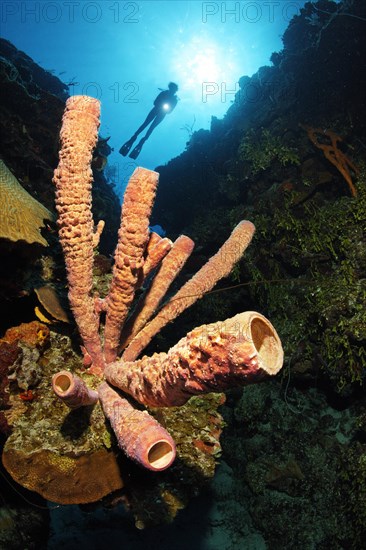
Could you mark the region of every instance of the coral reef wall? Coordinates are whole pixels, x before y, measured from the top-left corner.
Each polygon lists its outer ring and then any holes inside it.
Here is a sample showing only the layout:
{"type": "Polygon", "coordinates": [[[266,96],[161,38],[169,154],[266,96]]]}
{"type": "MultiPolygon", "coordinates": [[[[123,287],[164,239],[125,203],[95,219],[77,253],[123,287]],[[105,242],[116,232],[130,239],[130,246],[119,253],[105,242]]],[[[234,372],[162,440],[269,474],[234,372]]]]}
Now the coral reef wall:
{"type": "MultiPolygon", "coordinates": [[[[225,309],[225,315],[237,313],[238,304],[244,300],[250,308],[261,310],[272,319],[287,342],[287,357],[292,357],[292,365],[314,377],[319,369],[337,393],[359,387],[365,375],[366,319],[362,310],[365,268],[365,159],[366,139],[365,106],[366,82],[364,77],[366,58],[365,24],[366,12],[364,4],[358,0],[337,3],[327,0],[307,4],[291,21],[283,37],[283,50],[271,56],[271,66],[261,68],[251,78],[244,76],[239,79],[240,88],[224,119],[212,119],[211,130],[200,130],[192,135],[185,152],[165,166],[157,168],[161,175],[161,185],[153,216],[171,235],[183,231],[198,243],[210,243],[198,247],[202,260],[237,220],[244,218],[253,220],[258,229],[249,256],[222,286],[239,285],[234,290],[209,296],[204,309],[225,309]]],[[[196,308],[196,315],[201,318],[206,312],[196,308]]]]}
{"type": "Polygon", "coordinates": [[[1,155],[8,167],[21,182],[28,192],[37,196],[38,200],[50,209],[53,207],[53,197],[54,193],[51,185],[45,183],[52,181],[53,167],[57,164],[58,142],[58,132],[68,89],[57,77],[40,68],[24,53],[19,51],[8,41],[0,39],[0,79],[1,83],[0,102],[0,127],[1,155]]]}
{"type": "Polygon", "coordinates": [[[157,168],[161,175],[159,195],[155,207],[155,221],[159,221],[168,232],[196,230],[197,219],[207,220],[212,214],[212,207],[232,207],[238,202],[253,203],[256,199],[256,182],[246,172],[237,152],[247,131],[258,132],[262,127],[282,140],[284,147],[301,140],[302,133],[298,125],[307,122],[314,124],[326,122],[341,129],[347,142],[352,137],[351,145],[364,152],[365,142],[362,150],[360,142],[365,133],[365,79],[360,76],[365,72],[366,47],[364,38],[365,26],[365,7],[361,0],[341,2],[341,10],[350,14],[331,16],[336,9],[336,2],[324,0],[315,4],[323,11],[317,11],[309,1],[298,15],[293,18],[283,36],[283,50],[272,55],[270,66],[261,67],[252,77],[244,76],[239,79],[240,88],[233,102],[233,96],[227,96],[228,108],[226,116],[220,120],[213,116],[210,130],[198,130],[189,140],[186,151],[166,165],[157,168]]]}
{"type": "MultiPolygon", "coordinates": [[[[66,99],[69,95],[69,87],[50,71],[44,70],[29,57],[5,39],[0,39],[0,139],[1,145],[0,156],[25,189],[50,210],[54,210],[54,188],[52,183],[53,171],[58,162],[59,134],[66,99]]],[[[108,219],[108,223],[101,242],[101,250],[109,254],[113,252],[116,243],[115,235],[119,225],[119,200],[106,180],[96,158],[95,183],[93,190],[94,211],[96,219],[108,219]]],[[[103,155],[109,154],[110,149],[105,139],[101,141],[97,149],[103,149],[103,155]]]]}
{"type": "MultiPolygon", "coordinates": [[[[195,262],[203,262],[217,241],[241,218],[253,220],[257,230],[249,253],[218,290],[174,324],[174,333],[182,334],[187,326],[208,319],[216,310],[225,316],[236,314],[243,304],[270,317],[277,328],[285,348],[285,364],[281,380],[258,386],[249,399],[245,391],[230,394],[225,412],[228,426],[223,435],[224,459],[233,469],[238,502],[249,501],[251,516],[269,548],[338,548],[363,546],[366,534],[366,504],[364,487],[366,456],[365,433],[366,319],[365,310],[366,282],[366,108],[364,98],[366,94],[366,4],[361,0],[307,2],[290,23],[284,35],[282,51],[272,54],[270,67],[262,67],[251,77],[241,76],[237,93],[223,120],[212,119],[211,129],[194,132],[184,153],[160,168],[160,190],[152,217],[171,234],[183,232],[198,242],[195,262]],[[304,510],[311,510],[312,517],[304,518],[304,510]]],[[[162,347],[174,337],[168,327],[160,336],[162,347]]]]}
{"type": "MultiPolygon", "coordinates": [[[[42,69],[26,54],[4,39],[0,39],[0,152],[2,172],[1,202],[0,271],[0,307],[8,314],[0,317],[0,336],[12,325],[34,319],[34,308],[33,289],[42,287],[51,281],[63,281],[63,262],[57,242],[56,227],[53,221],[55,214],[54,201],[55,189],[52,182],[53,172],[58,163],[59,135],[65,102],[69,94],[69,87],[50,71],[42,69]],[[21,221],[32,217],[28,210],[21,211],[20,206],[14,207],[14,192],[9,192],[9,181],[17,182],[19,190],[25,189],[24,197],[31,197],[36,200],[24,199],[24,206],[38,202],[47,214],[47,227],[40,229],[38,242],[44,245],[44,249],[31,245],[35,240],[26,235],[25,231],[14,230],[21,221]],[[6,227],[12,227],[14,235],[11,239],[6,227]]],[[[107,223],[98,249],[99,253],[107,256],[113,252],[115,246],[120,214],[119,199],[103,173],[111,149],[106,138],[99,137],[93,160],[93,215],[95,220],[106,219],[107,223]]],[[[110,263],[106,258],[101,258],[101,262],[110,263]]]]}

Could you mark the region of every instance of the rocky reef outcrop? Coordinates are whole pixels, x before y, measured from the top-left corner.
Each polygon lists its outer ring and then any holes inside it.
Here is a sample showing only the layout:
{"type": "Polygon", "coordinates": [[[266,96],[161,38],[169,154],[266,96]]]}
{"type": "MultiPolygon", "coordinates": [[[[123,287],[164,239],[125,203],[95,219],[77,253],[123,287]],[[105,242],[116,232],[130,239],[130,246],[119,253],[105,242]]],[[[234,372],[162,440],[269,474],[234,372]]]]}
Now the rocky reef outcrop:
{"type": "MultiPolygon", "coordinates": [[[[229,400],[226,457],[238,478],[247,482],[242,486],[243,496],[249,488],[252,516],[270,548],[280,548],[284,540],[289,547],[329,547],[330,541],[340,545],[363,540],[366,530],[365,499],[360,488],[366,457],[364,438],[366,354],[365,279],[366,222],[365,105],[366,81],[360,76],[365,73],[366,43],[365,38],[366,10],[362,0],[335,1],[322,0],[306,4],[292,20],[283,36],[283,50],[272,55],[271,66],[261,68],[251,77],[240,77],[237,95],[222,120],[212,119],[211,129],[194,132],[182,155],[157,169],[161,175],[161,186],[153,216],[168,232],[184,232],[199,243],[196,261],[204,262],[216,240],[242,217],[252,220],[258,228],[251,250],[220,288],[177,322],[175,331],[182,331],[197,318],[204,320],[218,310],[230,314],[236,313],[243,303],[268,315],[277,327],[285,348],[285,367],[280,387],[273,384],[258,387],[258,402],[242,416],[244,397],[234,392],[229,400]],[[310,530],[303,524],[303,508],[313,509],[312,501],[316,493],[329,513],[328,518],[315,519],[310,530]],[[317,441],[304,435],[302,447],[296,446],[298,421],[303,430],[310,432],[309,416],[318,435],[317,441]],[[318,483],[314,469],[316,463],[327,463],[329,477],[318,483]],[[343,529],[336,533],[330,528],[335,518],[342,518],[343,529]],[[277,449],[265,465],[258,457],[267,454],[272,446],[277,449]],[[256,418],[256,426],[250,420],[256,409],[265,403],[266,407],[256,418]],[[325,504],[326,492],[335,498],[325,504]],[[322,418],[314,411],[320,407],[322,418]]],[[[169,341],[172,336],[169,327],[160,337],[169,341]]]]}
{"type": "MultiPolygon", "coordinates": [[[[0,279],[0,306],[10,312],[6,319],[3,315],[0,322],[0,331],[2,335],[11,325],[32,320],[34,307],[38,306],[33,290],[51,282],[57,286],[57,280],[61,283],[63,267],[57,246],[54,219],[54,200],[55,190],[52,182],[53,172],[58,163],[59,133],[66,99],[69,95],[69,87],[53,74],[41,68],[26,54],[4,39],[0,39],[0,115],[1,201],[0,252],[1,256],[0,279]],[[42,227],[42,207],[46,223],[42,227]],[[22,196],[15,191],[24,189],[22,196]]],[[[96,218],[109,219],[99,246],[99,252],[107,256],[113,252],[116,242],[116,234],[119,223],[119,200],[105,176],[103,170],[111,150],[107,138],[100,137],[94,153],[93,168],[95,183],[93,189],[93,213],[96,218]]]]}

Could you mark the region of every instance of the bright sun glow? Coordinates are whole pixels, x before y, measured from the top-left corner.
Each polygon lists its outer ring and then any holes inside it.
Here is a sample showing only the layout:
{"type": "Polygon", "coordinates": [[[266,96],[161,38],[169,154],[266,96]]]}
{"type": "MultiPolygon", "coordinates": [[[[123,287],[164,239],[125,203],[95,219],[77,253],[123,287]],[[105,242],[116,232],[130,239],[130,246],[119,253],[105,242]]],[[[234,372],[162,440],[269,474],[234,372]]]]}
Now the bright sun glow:
{"type": "Polygon", "coordinates": [[[219,85],[224,81],[229,88],[234,89],[239,75],[235,61],[235,52],[231,47],[224,50],[216,43],[211,40],[204,37],[194,37],[186,42],[181,41],[179,48],[173,61],[174,65],[174,71],[180,83],[180,89],[193,96],[197,99],[201,96],[202,90],[203,83],[216,83],[219,85]]]}

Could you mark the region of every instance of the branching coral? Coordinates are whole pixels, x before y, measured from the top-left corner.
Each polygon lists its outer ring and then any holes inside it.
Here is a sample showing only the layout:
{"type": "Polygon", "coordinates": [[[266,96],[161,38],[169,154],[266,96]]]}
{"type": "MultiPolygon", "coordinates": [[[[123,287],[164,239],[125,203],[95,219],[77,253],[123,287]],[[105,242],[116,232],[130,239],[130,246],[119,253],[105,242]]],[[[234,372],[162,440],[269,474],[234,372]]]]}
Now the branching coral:
{"type": "Polygon", "coordinates": [[[326,129],[314,128],[308,126],[304,126],[309,138],[316,147],[322,150],[325,156],[340,172],[346,181],[353,197],[357,196],[357,190],[352,180],[351,171],[358,175],[359,173],[359,169],[343,151],[339,148],[339,144],[342,142],[342,138],[334,132],[326,129]]]}

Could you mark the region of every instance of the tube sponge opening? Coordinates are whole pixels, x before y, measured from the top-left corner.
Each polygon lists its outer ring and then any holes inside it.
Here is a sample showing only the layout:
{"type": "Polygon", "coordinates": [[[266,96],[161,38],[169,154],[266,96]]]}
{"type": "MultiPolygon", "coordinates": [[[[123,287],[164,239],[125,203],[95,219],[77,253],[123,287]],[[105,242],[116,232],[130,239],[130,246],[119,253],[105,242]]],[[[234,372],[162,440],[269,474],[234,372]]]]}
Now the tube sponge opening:
{"type": "Polygon", "coordinates": [[[175,449],[169,441],[162,440],[157,442],[149,449],[148,454],[148,461],[151,467],[154,471],[158,471],[163,470],[167,468],[171,465],[175,458],[176,454],[175,449]]]}
{"type": "Polygon", "coordinates": [[[84,381],[80,378],[68,371],[64,370],[55,374],[52,379],[52,385],[55,393],[68,407],[72,409],[95,404],[98,400],[98,393],[92,389],[88,388],[84,381]]]}
{"type": "Polygon", "coordinates": [[[258,353],[258,357],[262,368],[270,375],[276,374],[281,368],[283,364],[283,350],[279,336],[271,323],[265,318],[253,312],[253,317],[250,321],[250,329],[252,342],[258,353]]]}
{"type": "Polygon", "coordinates": [[[71,374],[66,372],[67,371],[61,371],[54,376],[53,380],[53,384],[54,390],[57,395],[63,394],[68,391],[71,387],[73,383],[73,379],[71,374]]]}

